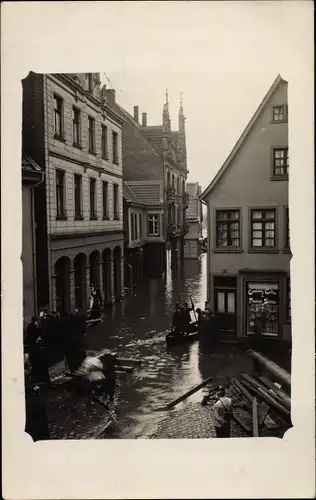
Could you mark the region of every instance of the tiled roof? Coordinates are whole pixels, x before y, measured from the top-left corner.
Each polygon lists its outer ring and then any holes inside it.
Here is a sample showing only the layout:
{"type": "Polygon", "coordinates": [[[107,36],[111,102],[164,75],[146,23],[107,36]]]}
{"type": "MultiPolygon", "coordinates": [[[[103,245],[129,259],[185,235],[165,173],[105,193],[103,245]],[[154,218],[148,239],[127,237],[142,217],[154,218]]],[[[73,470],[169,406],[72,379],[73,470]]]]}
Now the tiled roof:
{"type": "Polygon", "coordinates": [[[131,181],[126,183],[132,190],[133,193],[140,202],[146,205],[156,205],[162,203],[161,194],[161,183],[158,181],[142,181],[144,182],[138,181],[131,181]]]}
{"type": "Polygon", "coordinates": [[[31,157],[23,155],[22,158],[22,169],[32,171],[36,171],[41,172],[42,169],[40,167],[31,157]]]}
{"type": "Polygon", "coordinates": [[[133,192],[133,190],[128,186],[126,182],[124,182],[123,185],[123,197],[127,200],[125,201],[134,203],[138,204],[141,204],[141,202],[133,192]]]}

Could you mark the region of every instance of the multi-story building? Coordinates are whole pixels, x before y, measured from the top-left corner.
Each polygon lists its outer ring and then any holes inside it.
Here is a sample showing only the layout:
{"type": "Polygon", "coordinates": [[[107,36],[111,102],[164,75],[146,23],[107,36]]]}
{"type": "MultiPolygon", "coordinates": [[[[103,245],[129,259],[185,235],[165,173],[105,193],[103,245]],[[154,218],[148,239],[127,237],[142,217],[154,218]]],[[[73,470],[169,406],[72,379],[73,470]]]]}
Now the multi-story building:
{"type": "Polygon", "coordinates": [[[201,191],[201,186],[197,183],[186,183],[186,190],[188,197],[188,207],[186,213],[186,220],[188,224],[189,230],[185,236],[184,253],[184,258],[196,259],[200,256],[201,250],[202,228],[202,203],[200,199],[201,191]]]}
{"type": "Polygon", "coordinates": [[[201,197],[207,205],[208,215],[208,302],[211,310],[221,316],[221,330],[233,332],[240,337],[248,337],[256,333],[266,338],[290,340],[291,336],[290,261],[291,257],[289,232],[288,181],[289,171],[287,82],[278,76],[227,159],[201,197]]]}
{"type": "Polygon", "coordinates": [[[146,211],[146,207],[144,203],[141,203],[128,184],[124,181],[123,186],[124,227],[124,280],[125,288],[130,291],[139,283],[143,275],[143,248],[146,241],[145,236],[146,229],[145,225],[146,211]]]}
{"type": "Polygon", "coordinates": [[[23,156],[22,159],[22,255],[23,277],[23,307],[24,327],[30,322],[32,317],[37,313],[36,273],[36,255],[35,232],[34,194],[34,189],[39,186],[43,179],[43,173],[41,168],[29,157],[23,156]]]}
{"type": "Polygon", "coordinates": [[[122,119],[107,105],[106,98],[101,94],[99,74],[38,74],[30,73],[23,83],[23,147],[25,152],[37,162],[45,173],[45,180],[36,191],[35,204],[37,255],[37,275],[38,307],[46,305],[62,312],[72,310],[75,306],[84,310],[88,303],[90,284],[100,289],[106,304],[121,297],[123,286],[123,222],[122,169],[122,119]]]}
{"type": "Polygon", "coordinates": [[[183,256],[184,236],[187,230],[185,218],[185,212],[187,205],[187,198],[185,190],[185,184],[187,176],[185,122],[182,103],[179,112],[179,130],[175,132],[171,130],[168,102],[168,97],[163,109],[162,126],[147,126],[147,114],[142,112],[142,124],[139,123],[139,108],[135,105],[133,117],[116,102],[114,89],[104,90],[112,109],[124,119],[123,132],[123,170],[124,180],[133,191],[140,203],[146,206],[146,220],[144,238],[146,242],[143,248],[144,267],[147,274],[156,275],[164,272],[166,264],[166,242],[171,242],[174,253],[183,256]]]}

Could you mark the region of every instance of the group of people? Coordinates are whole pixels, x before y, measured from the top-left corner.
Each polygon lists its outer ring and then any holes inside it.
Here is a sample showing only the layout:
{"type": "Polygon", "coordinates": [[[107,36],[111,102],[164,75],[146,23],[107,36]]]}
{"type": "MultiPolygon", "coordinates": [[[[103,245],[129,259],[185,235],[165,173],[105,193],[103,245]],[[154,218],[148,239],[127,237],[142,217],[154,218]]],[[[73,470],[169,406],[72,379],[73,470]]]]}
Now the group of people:
{"type": "Polygon", "coordinates": [[[201,315],[201,311],[198,307],[196,310],[196,320],[192,323],[191,315],[191,311],[194,311],[194,306],[190,307],[186,301],[182,306],[178,301],[175,307],[175,311],[173,315],[173,328],[174,334],[178,335],[182,335],[186,334],[189,326],[194,324],[199,325],[201,315]]]}

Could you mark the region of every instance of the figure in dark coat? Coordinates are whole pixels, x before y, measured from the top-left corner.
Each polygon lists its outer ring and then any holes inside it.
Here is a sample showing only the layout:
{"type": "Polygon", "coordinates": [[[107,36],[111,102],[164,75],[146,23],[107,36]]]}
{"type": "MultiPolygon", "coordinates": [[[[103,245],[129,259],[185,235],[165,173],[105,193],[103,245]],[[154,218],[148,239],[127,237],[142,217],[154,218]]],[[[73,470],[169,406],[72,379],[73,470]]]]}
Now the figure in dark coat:
{"type": "Polygon", "coordinates": [[[176,306],[175,311],[173,315],[173,326],[175,334],[182,334],[184,329],[182,311],[179,303],[177,303],[176,306]]]}
{"type": "Polygon", "coordinates": [[[46,351],[42,334],[41,330],[39,326],[38,318],[34,316],[31,322],[28,326],[26,331],[25,344],[25,352],[29,354],[29,358],[31,365],[31,375],[33,384],[45,384],[50,386],[51,384],[48,368],[48,364],[46,351]]]}
{"type": "Polygon", "coordinates": [[[31,436],[34,442],[41,440],[46,440],[50,438],[49,431],[49,426],[46,405],[41,396],[40,391],[38,386],[34,386],[28,375],[26,373],[25,380],[25,407],[26,413],[25,432],[31,436]]]}
{"type": "Polygon", "coordinates": [[[182,308],[181,313],[182,315],[184,328],[188,327],[190,325],[191,321],[191,317],[190,313],[191,309],[189,307],[187,303],[184,303],[184,305],[182,308]]]}

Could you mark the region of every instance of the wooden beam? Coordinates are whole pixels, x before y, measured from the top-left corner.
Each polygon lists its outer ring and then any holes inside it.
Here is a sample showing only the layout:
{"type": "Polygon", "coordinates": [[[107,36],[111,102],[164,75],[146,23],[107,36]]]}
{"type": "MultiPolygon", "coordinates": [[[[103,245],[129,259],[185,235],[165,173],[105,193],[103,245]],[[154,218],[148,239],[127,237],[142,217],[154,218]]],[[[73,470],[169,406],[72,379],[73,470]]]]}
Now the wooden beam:
{"type": "Polygon", "coordinates": [[[238,424],[247,434],[251,434],[252,431],[250,427],[235,415],[237,414],[233,413],[232,417],[238,424]]]}
{"type": "Polygon", "coordinates": [[[248,390],[244,387],[240,381],[235,378],[232,378],[231,381],[232,383],[237,389],[244,397],[247,403],[252,404],[252,396],[248,390]]]}
{"type": "Polygon", "coordinates": [[[279,388],[275,386],[275,384],[269,379],[266,377],[262,376],[258,378],[262,383],[276,394],[289,409],[291,408],[291,398],[286,392],[279,388]]]}
{"type": "Polygon", "coordinates": [[[289,420],[291,415],[290,411],[273,398],[270,394],[257,384],[256,385],[249,381],[248,375],[244,374],[241,376],[245,377],[244,383],[246,387],[253,391],[261,399],[265,401],[272,408],[283,415],[289,420]]]}
{"type": "MultiPolygon", "coordinates": [[[[171,402],[166,405],[168,409],[172,408],[173,407],[182,401],[196,392],[204,386],[208,384],[209,382],[213,380],[213,378],[211,377],[209,377],[196,386],[192,388],[181,396],[171,402]]],[[[216,384],[217,386],[219,385],[217,384],[216,384]]]]}
{"type": "Polygon", "coordinates": [[[277,364],[266,357],[262,354],[251,349],[247,351],[250,356],[254,359],[259,362],[261,366],[271,373],[275,378],[287,386],[291,388],[291,375],[277,364]]]}
{"type": "Polygon", "coordinates": [[[253,428],[253,436],[255,437],[259,437],[259,432],[258,417],[258,413],[257,400],[255,396],[252,401],[252,410],[253,428]]]}

